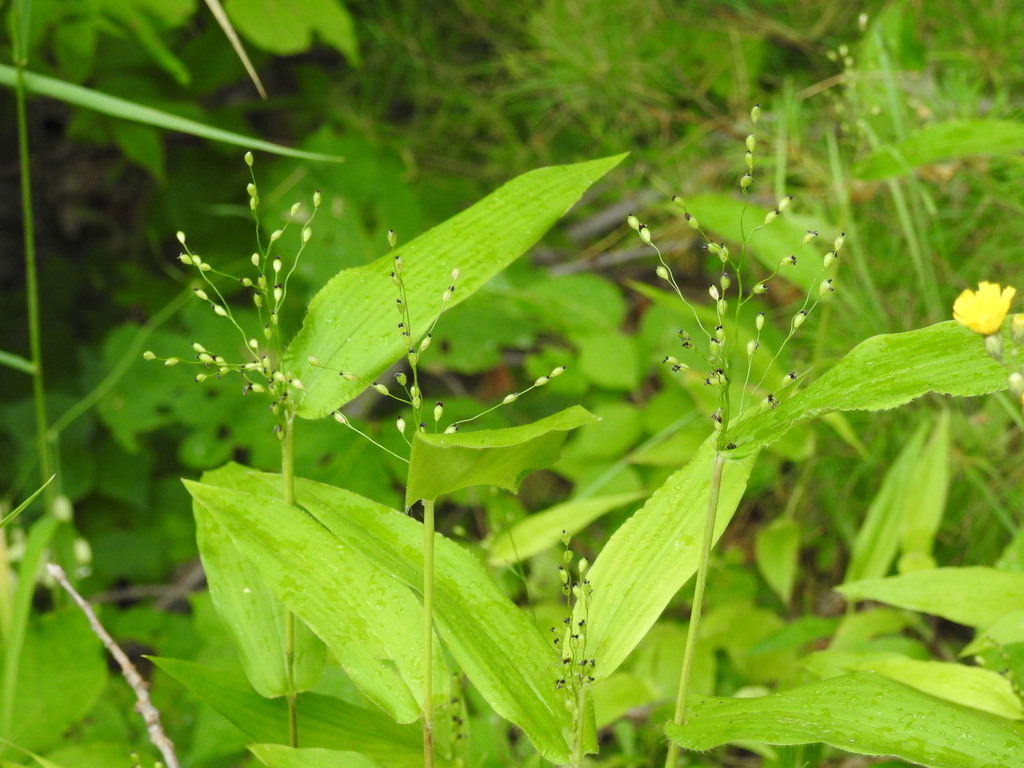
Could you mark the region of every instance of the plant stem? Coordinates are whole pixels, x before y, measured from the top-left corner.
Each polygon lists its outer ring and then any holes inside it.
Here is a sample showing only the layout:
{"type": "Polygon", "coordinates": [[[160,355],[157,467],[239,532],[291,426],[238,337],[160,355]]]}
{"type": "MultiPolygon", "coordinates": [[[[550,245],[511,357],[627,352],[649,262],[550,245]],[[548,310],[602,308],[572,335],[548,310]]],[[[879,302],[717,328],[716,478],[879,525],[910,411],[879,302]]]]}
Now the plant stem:
{"type": "MultiPolygon", "coordinates": [[[[285,619],[285,667],[287,690],[289,743],[292,748],[298,748],[298,732],[296,699],[297,697],[294,678],[295,650],[295,616],[290,610],[286,610],[285,619]]],[[[289,413],[285,418],[282,442],[282,459],[283,499],[287,505],[295,505],[294,486],[294,414],[289,413]]]]}
{"type": "Polygon", "coordinates": [[[424,625],[423,662],[423,754],[425,768],[434,768],[433,741],[432,671],[433,605],[434,532],[435,528],[434,517],[434,500],[423,500],[423,524],[424,538],[423,542],[424,562],[423,603],[424,625]]]}
{"type": "MultiPolygon", "coordinates": [[[[46,405],[43,369],[37,265],[34,232],[26,90],[24,82],[24,69],[27,63],[27,57],[23,48],[28,42],[21,39],[15,58],[16,76],[15,88],[18,137],[18,147],[25,259],[27,314],[31,362],[33,367],[33,398],[38,457],[40,472],[40,483],[45,482],[53,473],[53,463],[52,446],[48,438],[48,419],[46,405]]],[[[57,483],[50,483],[43,492],[44,509],[52,511],[57,492],[57,483]]],[[[19,14],[24,12],[19,3],[19,14]]]]}
{"type": "Polygon", "coordinates": [[[581,685],[577,693],[576,712],[576,718],[574,738],[574,746],[572,768],[582,768],[584,757],[584,726],[585,688],[581,685]]]}
{"type": "MultiPolygon", "coordinates": [[[[707,509],[698,564],[697,578],[689,623],[673,722],[677,725],[685,724],[686,708],[686,699],[695,647],[698,635],[710,557],[714,538],[715,522],[725,460],[725,456],[720,450],[716,450],[715,454],[707,509]]],[[[665,767],[674,768],[679,754],[679,745],[670,741],[665,767]]]]}

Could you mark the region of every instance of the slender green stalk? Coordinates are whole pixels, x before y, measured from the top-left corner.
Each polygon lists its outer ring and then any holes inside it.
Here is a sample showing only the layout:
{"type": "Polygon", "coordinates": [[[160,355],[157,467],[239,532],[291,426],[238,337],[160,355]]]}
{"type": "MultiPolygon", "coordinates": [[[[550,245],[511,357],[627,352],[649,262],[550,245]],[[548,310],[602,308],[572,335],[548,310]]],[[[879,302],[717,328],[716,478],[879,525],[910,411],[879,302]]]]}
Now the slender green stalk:
{"type": "Polygon", "coordinates": [[[422,500],[424,514],[423,525],[424,538],[423,543],[424,561],[423,606],[424,622],[423,667],[423,755],[425,768],[433,768],[434,763],[433,742],[432,668],[433,608],[434,530],[434,500],[422,500]]]}
{"type": "MultiPolygon", "coordinates": [[[[53,474],[52,444],[48,439],[48,419],[46,407],[43,365],[37,264],[34,231],[27,111],[26,87],[24,80],[24,70],[27,63],[24,51],[20,49],[15,59],[16,73],[15,90],[18,133],[18,145],[26,278],[27,315],[31,363],[33,367],[33,397],[38,456],[41,484],[53,474]]],[[[57,491],[57,483],[50,483],[43,492],[44,508],[52,510],[57,491]]],[[[19,49],[27,43],[23,39],[19,49]]]]}
{"type": "Polygon", "coordinates": [[[581,685],[577,693],[577,700],[576,704],[577,710],[574,739],[572,768],[582,768],[584,757],[584,736],[585,720],[584,716],[585,698],[585,687],[581,685]]]}
{"type": "MultiPolygon", "coordinates": [[[[699,630],[710,557],[714,536],[714,530],[725,460],[725,455],[719,450],[715,454],[707,509],[698,564],[697,577],[688,630],[673,721],[677,726],[685,724],[686,708],[686,700],[694,652],[699,630]]],[[[679,754],[679,745],[670,741],[665,767],[674,768],[679,754]]]]}
{"type": "MultiPolygon", "coordinates": [[[[290,610],[286,610],[285,621],[285,666],[287,691],[289,739],[290,747],[298,748],[297,699],[294,670],[295,658],[295,616],[290,610]]],[[[283,500],[290,505],[295,504],[294,483],[294,414],[289,414],[285,417],[282,444],[282,458],[283,500]]]]}

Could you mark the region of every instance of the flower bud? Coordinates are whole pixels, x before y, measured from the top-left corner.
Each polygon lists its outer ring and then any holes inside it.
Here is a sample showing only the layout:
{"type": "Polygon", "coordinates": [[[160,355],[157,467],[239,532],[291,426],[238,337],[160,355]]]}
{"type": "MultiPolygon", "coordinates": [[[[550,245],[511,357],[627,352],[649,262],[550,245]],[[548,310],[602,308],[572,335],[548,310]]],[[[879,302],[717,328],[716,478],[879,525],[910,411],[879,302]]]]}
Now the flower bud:
{"type": "Polygon", "coordinates": [[[403,387],[407,384],[408,378],[407,380],[407,375],[403,372],[399,372],[395,374],[395,378],[398,384],[403,387]]]}
{"type": "Polygon", "coordinates": [[[790,255],[783,258],[780,262],[780,268],[787,266],[793,266],[797,264],[797,259],[796,255],[790,255]]]}
{"type": "Polygon", "coordinates": [[[210,304],[215,314],[219,316],[226,317],[228,314],[227,310],[222,306],[218,304],[210,304]]]}
{"type": "Polygon", "coordinates": [[[275,274],[280,272],[283,265],[281,257],[275,257],[272,262],[272,267],[275,274]]]}
{"type": "Polygon", "coordinates": [[[656,273],[658,277],[666,281],[670,281],[670,274],[668,269],[663,265],[658,265],[656,268],[656,273]]]}
{"type": "Polygon", "coordinates": [[[752,287],[751,294],[754,295],[761,295],[766,293],[768,289],[766,284],[763,280],[752,287]]]}
{"type": "Polygon", "coordinates": [[[671,198],[671,202],[675,205],[681,208],[685,208],[685,203],[683,198],[679,195],[673,195],[671,198]]]}
{"type": "Polygon", "coordinates": [[[780,390],[788,386],[792,383],[795,382],[798,377],[795,371],[790,371],[783,376],[780,385],[780,390]]]}
{"type": "Polygon", "coordinates": [[[997,331],[996,333],[984,337],[985,349],[992,358],[997,361],[1002,362],[1003,358],[1003,338],[1001,332],[997,331]]]}
{"type": "Polygon", "coordinates": [[[712,284],[709,287],[708,291],[712,299],[716,301],[720,300],[721,296],[720,292],[717,286],[712,284]]]}
{"type": "Polygon", "coordinates": [[[753,171],[754,161],[752,152],[748,151],[745,154],[745,161],[749,171],[751,172],[753,171]]]}
{"type": "Polygon", "coordinates": [[[543,386],[548,383],[550,377],[546,376],[541,376],[534,381],[534,386],[538,387],[543,386]]]}
{"type": "Polygon", "coordinates": [[[549,375],[549,378],[555,378],[563,374],[566,370],[566,366],[556,366],[549,375]]]}
{"type": "Polygon", "coordinates": [[[805,245],[818,236],[818,232],[816,231],[808,230],[802,240],[800,245],[805,245]]]}
{"type": "Polygon", "coordinates": [[[251,262],[254,266],[259,267],[261,259],[259,253],[253,253],[251,256],[251,262]]]}
{"type": "Polygon", "coordinates": [[[748,356],[752,356],[759,347],[759,343],[754,340],[749,340],[746,346],[746,351],[748,356]]]}
{"type": "Polygon", "coordinates": [[[827,278],[820,283],[819,288],[819,298],[829,293],[834,292],[834,287],[832,278],[827,278]]]}
{"type": "Polygon", "coordinates": [[[396,427],[399,432],[404,435],[406,430],[406,422],[404,418],[400,417],[396,421],[396,427]]]}
{"type": "Polygon", "coordinates": [[[334,419],[339,423],[345,425],[349,425],[350,423],[348,419],[344,414],[339,411],[335,411],[333,414],[334,419]]]}
{"type": "Polygon", "coordinates": [[[781,212],[777,209],[769,211],[766,215],[763,223],[766,225],[771,223],[781,212]]]}
{"type": "Polygon", "coordinates": [[[313,202],[314,208],[319,208],[321,204],[322,200],[321,192],[318,190],[313,193],[313,202]]]}
{"type": "Polygon", "coordinates": [[[186,237],[184,232],[180,230],[176,232],[176,238],[180,244],[184,245],[185,243],[186,237]]]}
{"type": "Polygon", "coordinates": [[[423,353],[430,345],[432,340],[432,336],[428,333],[422,340],[419,346],[419,353],[423,353]]]}
{"type": "Polygon", "coordinates": [[[311,227],[307,226],[303,228],[301,235],[301,239],[303,243],[307,243],[311,238],[312,234],[311,227]]]}
{"type": "Polygon", "coordinates": [[[374,390],[379,394],[384,395],[389,395],[389,391],[387,387],[381,384],[375,382],[371,385],[374,390]]]}
{"type": "MultiPolygon", "coordinates": [[[[747,190],[753,183],[753,178],[752,174],[748,172],[742,176],[740,182],[740,186],[742,190],[747,190]]],[[[752,159],[750,163],[752,166],[752,159]]]]}
{"type": "Polygon", "coordinates": [[[765,314],[762,310],[762,312],[758,312],[755,318],[755,326],[758,331],[762,330],[764,325],[765,318],[765,314]]]}
{"type": "Polygon", "coordinates": [[[756,146],[756,140],[755,135],[751,134],[746,137],[745,142],[746,147],[749,152],[754,153],[756,146]]]}
{"type": "Polygon", "coordinates": [[[214,362],[213,356],[205,352],[203,352],[197,355],[197,359],[201,362],[205,364],[209,364],[214,362]]]}
{"type": "Polygon", "coordinates": [[[823,268],[828,269],[833,262],[837,255],[834,251],[829,251],[823,258],[823,268]]]}
{"type": "Polygon", "coordinates": [[[444,409],[442,401],[436,401],[433,411],[433,416],[435,423],[439,421],[443,414],[444,409]]]}
{"type": "Polygon", "coordinates": [[[651,244],[652,238],[649,229],[646,225],[639,225],[638,233],[642,241],[647,244],[651,244]]]}
{"type": "Polygon", "coordinates": [[[841,233],[835,240],[833,246],[834,251],[838,252],[842,247],[844,243],[845,239],[845,233],[841,233]]]}
{"type": "Polygon", "coordinates": [[[780,213],[785,210],[791,203],[794,196],[788,195],[781,199],[777,205],[777,209],[780,213]]]}
{"type": "Polygon", "coordinates": [[[452,424],[444,430],[444,434],[453,434],[458,431],[458,427],[456,424],[452,424]]]}
{"type": "Polygon", "coordinates": [[[634,215],[630,214],[627,218],[627,222],[628,226],[636,231],[638,231],[640,227],[640,223],[638,218],[634,215]]]}
{"type": "Polygon", "coordinates": [[[143,359],[149,361],[154,360],[156,356],[152,351],[147,350],[143,354],[143,359]]]}
{"type": "Polygon", "coordinates": [[[283,287],[281,283],[274,285],[273,294],[275,302],[280,302],[283,297],[283,287]]]}
{"type": "Polygon", "coordinates": [[[718,342],[723,343],[726,337],[726,333],[723,325],[720,324],[715,327],[714,336],[718,342]]]}
{"type": "Polygon", "coordinates": [[[751,111],[750,116],[752,123],[756,124],[761,113],[761,109],[759,104],[755,104],[751,111]]]}
{"type": "Polygon", "coordinates": [[[724,298],[718,300],[717,305],[717,311],[720,316],[725,315],[728,309],[728,301],[724,298]]]}
{"type": "Polygon", "coordinates": [[[502,404],[509,404],[514,402],[518,400],[518,394],[513,393],[505,396],[502,401],[502,404]]]}
{"type": "Polygon", "coordinates": [[[720,283],[723,293],[726,292],[731,285],[731,278],[728,273],[724,272],[721,276],[720,283]]]}
{"type": "Polygon", "coordinates": [[[180,362],[179,358],[171,357],[164,361],[165,366],[172,366],[177,364],[180,362]]]}
{"type": "Polygon", "coordinates": [[[394,229],[388,229],[387,234],[387,240],[390,247],[395,247],[397,241],[397,237],[394,229]]]}
{"type": "Polygon", "coordinates": [[[1012,372],[1009,377],[1009,389],[1014,398],[1019,400],[1024,394],[1024,376],[1019,372],[1012,372]]]}
{"type": "Polygon", "coordinates": [[[253,155],[251,151],[247,151],[244,155],[244,161],[249,167],[253,167],[253,155]]]}
{"type": "Polygon", "coordinates": [[[194,378],[195,382],[200,383],[204,382],[207,378],[207,375],[203,373],[199,373],[201,374],[197,374],[194,378]]]}
{"type": "Polygon", "coordinates": [[[276,242],[283,234],[283,229],[277,229],[271,233],[269,239],[270,243],[276,242]]]}
{"type": "Polygon", "coordinates": [[[297,202],[290,207],[289,212],[289,218],[295,218],[299,212],[301,208],[301,203],[297,202]]]}
{"type": "Polygon", "coordinates": [[[1024,345],[1024,314],[1015,314],[1012,319],[1011,324],[1011,333],[1014,343],[1018,345],[1024,345]]]}
{"type": "Polygon", "coordinates": [[[359,380],[357,376],[349,372],[340,372],[340,376],[347,381],[355,382],[359,380]]]}
{"type": "Polygon", "coordinates": [[[257,194],[257,188],[255,184],[250,182],[246,187],[247,194],[251,197],[255,197],[257,194]]]}
{"type": "Polygon", "coordinates": [[[699,228],[699,224],[696,218],[688,213],[685,213],[684,217],[691,229],[695,230],[699,228]]]}
{"type": "Polygon", "coordinates": [[[793,330],[798,329],[803,323],[807,316],[806,310],[800,310],[794,317],[792,321],[792,326],[793,330]]]}

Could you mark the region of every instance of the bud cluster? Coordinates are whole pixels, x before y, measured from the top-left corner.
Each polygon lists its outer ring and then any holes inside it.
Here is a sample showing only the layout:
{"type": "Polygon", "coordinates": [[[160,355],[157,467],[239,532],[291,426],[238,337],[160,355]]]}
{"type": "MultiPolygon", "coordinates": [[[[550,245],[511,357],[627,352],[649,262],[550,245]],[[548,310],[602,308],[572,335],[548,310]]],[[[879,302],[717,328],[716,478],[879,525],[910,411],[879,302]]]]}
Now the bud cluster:
{"type": "MultiPolygon", "coordinates": [[[[287,294],[288,281],[312,235],[311,223],[321,203],[320,192],[314,193],[312,210],[302,223],[297,250],[286,271],[284,258],[270,249],[276,249],[289,224],[299,216],[302,206],[298,202],[291,207],[288,221],[269,235],[267,246],[261,246],[258,210],[259,198],[255,176],[245,188],[256,227],[258,250],[251,255],[250,262],[256,270],[255,277],[230,275],[216,270],[199,255],[189,249],[184,231],[176,232],[176,238],[183,249],[178,259],[181,263],[196,270],[202,283],[192,290],[197,299],[208,304],[213,313],[228,320],[241,336],[242,361],[230,361],[224,355],[208,350],[199,342],[192,342],[193,360],[184,360],[178,357],[161,358],[147,350],[142,357],[147,360],[160,360],[167,366],[185,363],[202,368],[194,380],[200,384],[212,376],[218,378],[230,373],[239,373],[245,381],[242,390],[243,395],[251,392],[268,395],[272,399],[271,411],[282,419],[290,419],[294,413],[294,394],[303,391],[302,381],[281,368],[283,342],[279,330],[279,314],[287,294]],[[260,329],[257,336],[246,332],[236,317],[230,303],[212,279],[211,275],[225,277],[237,282],[249,291],[259,317],[260,329]]],[[[253,156],[248,151],[244,158],[252,176],[253,156]]],[[[280,422],[274,429],[280,436],[284,431],[280,422]]]]}
{"type": "MultiPolygon", "coordinates": [[[[793,197],[788,195],[776,201],[761,222],[747,231],[745,220],[750,203],[749,195],[755,181],[757,138],[753,132],[744,140],[744,161],[747,171],[740,177],[739,187],[744,200],[740,221],[741,240],[734,255],[727,243],[713,240],[687,208],[685,201],[678,195],[672,197],[672,204],[682,211],[683,221],[701,237],[705,251],[719,260],[721,275],[707,286],[707,294],[713,304],[715,319],[713,325],[707,324],[681,289],[655,240],[651,227],[634,215],[627,216],[627,222],[645,244],[653,248],[658,258],[655,272],[691,311],[697,328],[707,338],[707,346],[695,345],[687,331],[679,331],[682,349],[699,353],[702,359],[700,364],[683,362],[673,355],[666,355],[662,361],[673,372],[686,372],[701,367],[707,372],[696,374],[706,385],[719,390],[720,406],[710,415],[714,428],[719,434],[719,449],[728,445],[726,435],[730,417],[729,387],[733,378],[734,353],[738,345],[746,354],[740,359],[746,363],[740,407],[741,414],[747,406],[747,397],[760,388],[768,371],[755,384],[751,382],[754,358],[762,347],[761,333],[765,323],[765,311],[756,312],[752,329],[744,329],[744,307],[755,298],[767,297],[776,277],[797,265],[799,260],[807,257],[799,252],[820,237],[818,231],[808,230],[794,246],[794,252],[782,256],[771,274],[755,276],[753,280],[744,271],[748,247],[753,235],[774,222],[792,205],[793,197]]],[[[845,242],[845,235],[841,234],[833,240],[832,249],[822,258],[811,288],[799,308],[790,318],[788,334],[766,368],[771,368],[785,346],[821,301],[826,300],[837,288],[832,274],[845,242]]],[[[762,407],[776,408],[780,403],[774,393],[769,393],[762,402],[762,407]]],[[[756,105],[751,112],[751,123],[756,124],[762,112],[756,105]]],[[[795,380],[796,374],[789,374],[783,383],[795,380]]]]}
{"type": "Polygon", "coordinates": [[[565,600],[566,614],[563,620],[563,628],[551,627],[551,632],[555,635],[553,642],[559,655],[559,670],[555,685],[557,689],[566,691],[565,707],[572,713],[574,733],[582,715],[581,694],[585,687],[594,682],[594,673],[597,662],[595,658],[588,658],[586,644],[586,627],[588,616],[588,603],[593,591],[586,574],[589,568],[589,561],[581,556],[573,565],[574,554],[569,545],[570,537],[563,529],[562,536],[563,550],[562,563],[558,569],[562,593],[565,600]]]}

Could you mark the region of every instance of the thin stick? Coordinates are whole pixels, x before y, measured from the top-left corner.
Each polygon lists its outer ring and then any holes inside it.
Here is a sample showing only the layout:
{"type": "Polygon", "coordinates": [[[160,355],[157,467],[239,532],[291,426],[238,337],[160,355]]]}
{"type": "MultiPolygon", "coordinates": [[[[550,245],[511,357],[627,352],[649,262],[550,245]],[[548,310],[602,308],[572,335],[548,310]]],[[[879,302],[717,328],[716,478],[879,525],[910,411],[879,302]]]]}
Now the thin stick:
{"type": "Polygon", "coordinates": [[[434,768],[432,681],[433,598],[434,536],[434,501],[424,499],[422,502],[424,514],[423,526],[424,536],[423,546],[424,550],[424,590],[423,601],[424,623],[423,671],[423,732],[424,768],[434,768]]]}
{"type": "Polygon", "coordinates": [[[152,704],[148,690],[148,685],[129,658],[106,631],[90,605],[73,587],[60,566],[51,563],[47,565],[49,573],[65,590],[84,613],[93,631],[99,638],[105,647],[118,663],[126,680],[136,695],[137,703],[135,708],[145,721],[150,740],[162,755],[167,768],[180,768],[174,745],[162,728],[159,711],[152,704]]]}

